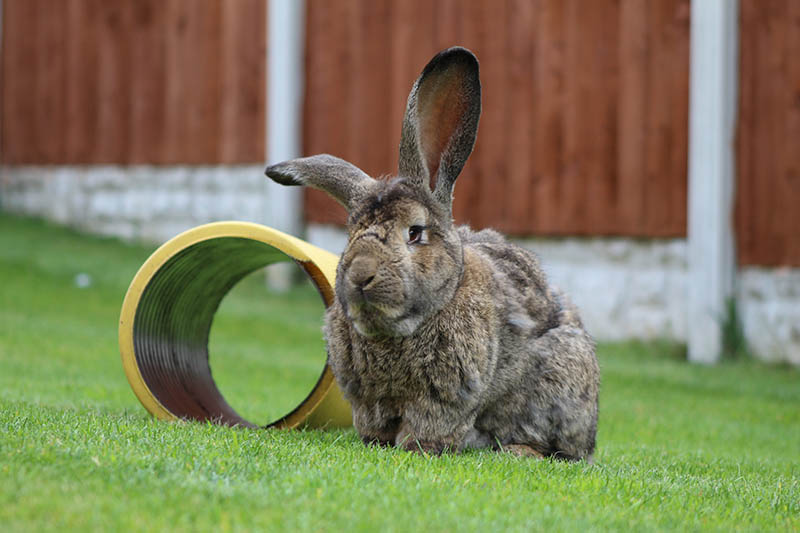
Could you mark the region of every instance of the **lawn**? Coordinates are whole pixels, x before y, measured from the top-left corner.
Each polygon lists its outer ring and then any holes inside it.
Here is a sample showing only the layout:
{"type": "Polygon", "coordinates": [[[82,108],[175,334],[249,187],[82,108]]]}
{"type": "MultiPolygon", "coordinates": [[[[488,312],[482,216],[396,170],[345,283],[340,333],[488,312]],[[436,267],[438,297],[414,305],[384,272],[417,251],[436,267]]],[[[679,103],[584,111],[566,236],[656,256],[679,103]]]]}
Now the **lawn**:
{"type": "MultiPolygon", "coordinates": [[[[156,422],[144,411],[129,388],[120,364],[116,337],[118,314],[128,282],[153,249],[82,235],[43,223],[0,214],[0,521],[4,531],[91,530],[439,530],[443,531],[618,530],[800,530],[800,371],[740,361],[711,368],[687,365],[675,346],[665,343],[600,345],[599,354],[602,371],[601,412],[595,465],[530,460],[488,452],[432,457],[363,446],[352,430],[324,432],[232,429],[199,423],[156,422]]],[[[246,280],[225,299],[212,330],[211,364],[223,394],[246,418],[263,423],[279,415],[307,393],[322,365],[321,305],[310,284],[284,295],[270,294],[258,276],[246,280]]]]}

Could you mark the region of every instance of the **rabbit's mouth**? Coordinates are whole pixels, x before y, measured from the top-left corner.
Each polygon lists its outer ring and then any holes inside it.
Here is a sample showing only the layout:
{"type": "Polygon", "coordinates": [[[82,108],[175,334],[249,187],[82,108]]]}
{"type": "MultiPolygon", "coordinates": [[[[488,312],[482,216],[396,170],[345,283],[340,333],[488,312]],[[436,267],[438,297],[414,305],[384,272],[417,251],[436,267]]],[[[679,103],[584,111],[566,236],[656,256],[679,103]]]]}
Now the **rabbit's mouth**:
{"type": "Polygon", "coordinates": [[[391,334],[393,324],[392,318],[403,312],[396,309],[392,306],[376,302],[369,302],[362,296],[361,298],[351,299],[346,306],[347,313],[357,331],[363,336],[372,337],[382,334],[391,334]]]}
{"type": "Polygon", "coordinates": [[[358,333],[366,337],[376,337],[380,336],[399,337],[410,336],[416,329],[423,319],[403,305],[393,305],[360,299],[350,301],[345,305],[346,313],[358,333]]]}

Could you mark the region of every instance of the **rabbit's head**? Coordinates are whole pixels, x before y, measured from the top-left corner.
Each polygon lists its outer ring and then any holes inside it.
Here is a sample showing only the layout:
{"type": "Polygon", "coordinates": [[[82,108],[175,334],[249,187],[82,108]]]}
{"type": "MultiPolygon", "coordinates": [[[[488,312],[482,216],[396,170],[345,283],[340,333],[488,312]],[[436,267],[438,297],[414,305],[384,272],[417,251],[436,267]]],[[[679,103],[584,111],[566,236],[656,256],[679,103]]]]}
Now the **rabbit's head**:
{"type": "Polygon", "coordinates": [[[461,279],[463,268],[462,244],[452,222],[452,196],[454,184],[474,145],[480,112],[480,85],[477,59],[469,50],[456,47],[440,52],[426,66],[410,92],[402,127],[398,176],[387,180],[375,180],[350,163],[329,155],[320,155],[283,162],[269,167],[266,172],[271,179],[286,185],[307,185],[326,191],[348,210],[348,244],[339,262],[336,285],[337,299],[358,332],[366,336],[408,336],[451,299],[461,279]]]}

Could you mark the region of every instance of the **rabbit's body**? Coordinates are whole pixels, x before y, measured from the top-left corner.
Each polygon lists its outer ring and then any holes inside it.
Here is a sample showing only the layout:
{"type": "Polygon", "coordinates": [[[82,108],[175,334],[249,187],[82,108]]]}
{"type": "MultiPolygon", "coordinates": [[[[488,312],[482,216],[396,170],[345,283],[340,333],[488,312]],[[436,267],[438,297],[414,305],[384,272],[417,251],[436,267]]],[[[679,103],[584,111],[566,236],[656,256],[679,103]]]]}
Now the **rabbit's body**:
{"type": "Polygon", "coordinates": [[[428,64],[415,84],[408,101],[400,149],[400,177],[384,181],[374,180],[347,162],[325,154],[269,166],[267,175],[286,185],[310,185],[325,190],[348,208],[348,243],[337,268],[336,300],[326,313],[325,331],[331,368],[346,398],[352,403],[355,428],[365,441],[433,452],[479,447],[522,446],[541,454],[568,459],[591,459],[595,444],[599,373],[592,340],[583,327],[575,309],[562,294],[549,286],[535,256],[491,230],[476,231],[452,225],[451,205],[454,182],[473,147],[480,111],[480,87],[477,62],[470,52],[456,47],[440,53],[428,64]]]}
{"type": "Polygon", "coordinates": [[[452,300],[417,329],[412,336],[364,338],[353,326],[341,304],[334,304],[327,313],[325,332],[328,341],[329,363],[353,409],[355,424],[365,441],[400,445],[432,451],[516,444],[524,444],[543,454],[570,459],[591,458],[596,434],[598,370],[592,342],[571,305],[549,288],[535,256],[490,230],[475,232],[464,226],[456,230],[463,243],[464,269],[452,300]]]}

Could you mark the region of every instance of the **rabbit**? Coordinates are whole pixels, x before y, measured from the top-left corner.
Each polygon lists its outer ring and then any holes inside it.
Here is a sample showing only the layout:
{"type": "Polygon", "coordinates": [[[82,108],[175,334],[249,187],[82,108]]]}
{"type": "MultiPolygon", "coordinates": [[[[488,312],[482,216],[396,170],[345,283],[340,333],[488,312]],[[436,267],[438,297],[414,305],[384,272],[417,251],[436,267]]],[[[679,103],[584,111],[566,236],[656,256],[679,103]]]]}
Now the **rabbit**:
{"type": "Polygon", "coordinates": [[[476,231],[452,223],[453,185],[474,146],[482,106],[478,61],[471,51],[455,46],[439,53],[428,63],[411,89],[402,126],[398,177],[374,179],[352,164],[331,155],[316,155],[275,164],[266,169],[267,176],[280,184],[309,186],[325,191],[348,210],[348,241],[337,268],[334,303],[326,310],[324,330],[330,367],[346,399],[352,404],[354,426],[365,443],[395,446],[422,453],[437,454],[480,448],[512,451],[517,454],[591,461],[595,447],[598,410],[599,371],[593,340],[584,328],[576,309],[562,293],[549,285],[536,256],[490,229],[476,231]]]}

